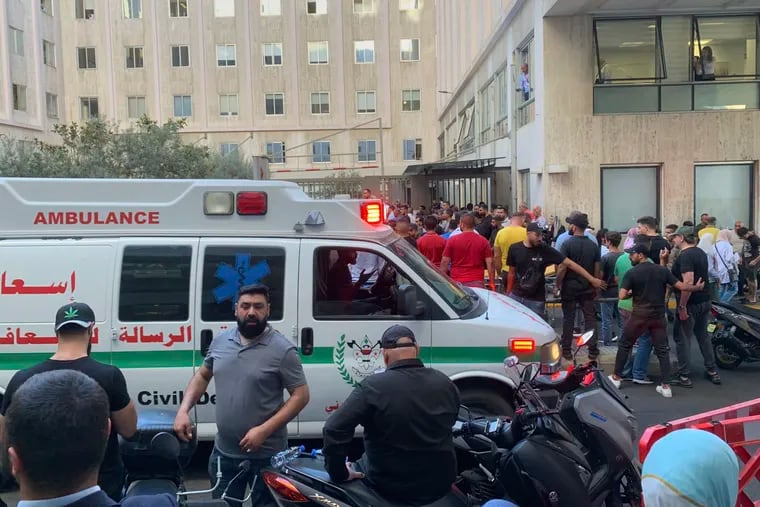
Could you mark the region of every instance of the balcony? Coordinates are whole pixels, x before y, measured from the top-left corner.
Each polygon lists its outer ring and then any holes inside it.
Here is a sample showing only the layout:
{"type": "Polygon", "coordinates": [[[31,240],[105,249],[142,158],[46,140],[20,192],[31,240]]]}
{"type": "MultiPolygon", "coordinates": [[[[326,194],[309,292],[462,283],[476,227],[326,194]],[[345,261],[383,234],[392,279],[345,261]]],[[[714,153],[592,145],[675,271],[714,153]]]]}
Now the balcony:
{"type": "Polygon", "coordinates": [[[594,86],[594,114],[648,113],[665,112],[745,110],[760,109],[760,79],[749,81],[721,81],[647,84],[606,84],[594,86]]]}

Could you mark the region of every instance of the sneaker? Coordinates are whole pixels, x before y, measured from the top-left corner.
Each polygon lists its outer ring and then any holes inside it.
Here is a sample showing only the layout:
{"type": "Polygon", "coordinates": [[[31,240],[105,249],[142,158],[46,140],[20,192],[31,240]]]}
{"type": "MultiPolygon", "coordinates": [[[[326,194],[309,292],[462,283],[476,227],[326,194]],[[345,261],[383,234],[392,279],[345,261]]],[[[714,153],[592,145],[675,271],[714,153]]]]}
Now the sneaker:
{"type": "Polygon", "coordinates": [[[648,377],[647,377],[639,379],[640,378],[633,378],[633,383],[641,385],[650,385],[654,383],[655,382],[648,377]]]}
{"type": "Polygon", "coordinates": [[[617,335],[613,335],[611,339],[611,343],[612,341],[613,343],[618,341],[619,337],[617,335]]]}
{"type": "Polygon", "coordinates": [[[714,384],[717,385],[721,385],[722,381],[717,371],[712,370],[714,371],[706,371],[704,376],[714,384]]]}
{"type": "Polygon", "coordinates": [[[666,387],[662,385],[658,385],[656,388],[656,392],[660,394],[664,397],[667,398],[671,398],[672,396],[672,392],[669,386],[667,387],[666,387]]]}
{"type": "Polygon", "coordinates": [[[687,376],[680,375],[673,378],[672,383],[686,388],[690,388],[694,387],[692,382],[688,376],[687,376]]]}
{"type": "Polygon", "coordinates": [[[612,375],[609,375],[608,378],[613,384],[616,388],[620,389],[622,384],[622,380],[614,379],[616,378],[612,375]]]}

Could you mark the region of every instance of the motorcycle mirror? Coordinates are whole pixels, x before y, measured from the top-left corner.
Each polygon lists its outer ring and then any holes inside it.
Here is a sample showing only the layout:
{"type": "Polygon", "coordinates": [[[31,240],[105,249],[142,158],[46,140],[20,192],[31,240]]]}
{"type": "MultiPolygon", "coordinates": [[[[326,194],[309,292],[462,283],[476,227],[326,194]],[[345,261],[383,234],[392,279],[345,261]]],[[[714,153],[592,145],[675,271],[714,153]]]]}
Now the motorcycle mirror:
{"type": "Polygon", "coordinates": [[[168,460],[175,460],[179,458],[181,450],[179,442],[175,435],[165,432],[161,432],[152,437],[150,444],[150,449],[158,456],[168,460]]]}
{"type": "Polygon", "coordinates": [[[506,358],[505,359],[503,363],[505,368],[505,369],[510,368],[516,367],[519,363],[519,359],[518,357],[513,355],[506,358]]]}
{"type": "Polygon", "coordinates": [[[471,412],[469,408],[463,405],[460,405],[458,415],[458,419],[468,421],[468,422],[472,420],[472,417],[471,412]]]}
{"type": "Polygon", "coordinates": [[[594,334],[594,330],[589,330],[581,335],[577,340],[577,345],[579,348],[584,346],[588,344],[589,340],[590,341],[594,334]]]}
{"type": "Polygon", "coordinates": [[[522,373],[521,378],[522,382],[528,383],[532,381],[536,377],[540,370],[539,364],[535,363],[529,363],[525,368],[522,373]]]}

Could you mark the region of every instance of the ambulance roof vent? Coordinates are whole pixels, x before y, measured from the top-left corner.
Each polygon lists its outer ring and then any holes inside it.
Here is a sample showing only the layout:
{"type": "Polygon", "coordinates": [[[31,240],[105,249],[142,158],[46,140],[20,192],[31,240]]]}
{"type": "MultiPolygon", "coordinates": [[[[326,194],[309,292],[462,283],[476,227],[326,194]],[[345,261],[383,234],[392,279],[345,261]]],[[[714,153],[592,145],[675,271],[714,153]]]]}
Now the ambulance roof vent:
{"type": "Polygon", "coordinates": [[[305,221],[305,225],[314,226],[325,225],[325,219],[320,211],[310,211],[307,215],[305,221]]]}

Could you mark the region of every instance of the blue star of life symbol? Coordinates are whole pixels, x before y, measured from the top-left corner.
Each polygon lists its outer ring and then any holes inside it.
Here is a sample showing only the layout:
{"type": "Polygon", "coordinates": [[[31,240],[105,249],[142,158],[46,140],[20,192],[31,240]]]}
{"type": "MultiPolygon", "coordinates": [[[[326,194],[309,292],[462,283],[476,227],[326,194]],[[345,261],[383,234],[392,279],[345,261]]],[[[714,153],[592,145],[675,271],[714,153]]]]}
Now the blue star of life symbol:
{"type": "Polygon", "coordinates": [[[235,254],[235,267],[223,262],[219,264],[214,275],[223,282],[213,290],[213,295],[216,302],[218,304],[228,300],[232,300],[233,308],[237,303],[239,288],[245,285],[257,283],[270,274],[271,272],[268,262],[263,260],[251,266],[251,256],[248,254],[235,254]]]}

